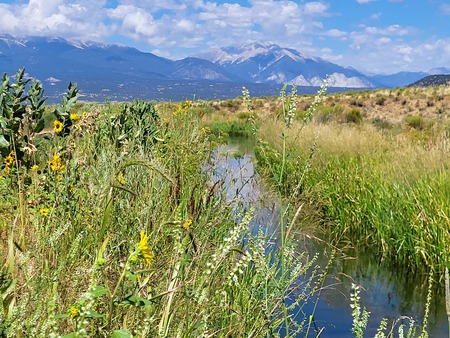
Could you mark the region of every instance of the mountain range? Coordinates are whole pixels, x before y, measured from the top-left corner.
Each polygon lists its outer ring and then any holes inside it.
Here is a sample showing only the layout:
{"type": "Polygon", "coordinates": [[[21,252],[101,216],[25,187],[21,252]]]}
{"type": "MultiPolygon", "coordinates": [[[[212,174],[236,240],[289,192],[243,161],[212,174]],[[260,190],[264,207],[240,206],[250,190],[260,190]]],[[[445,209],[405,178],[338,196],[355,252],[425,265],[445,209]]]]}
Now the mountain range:
{"type": "Polygon", "coordinates": [[[353,68],[340,66],[323,59],[304,55],[296,50],[267,43],[253,43],[238,47],[226,47],[174,61],[126,46],[52,38],[40,37],[15,38],[11,36],[0,36],[0,73],[12,75],[20,68],[25,66],[28,76],[39,79],[50,86],[50,92],[55,96],[64,91],[70,81],[78,83],[81,91],[89,99],[127,99],[144,95],[165,99],[169,91],[176,91],[181,95],[192,95],[185,86],[198,91],[197,95],[210,97],[207,91],[216,91],[216,95],[222,96],[239,94],[243,85],[260,91],[264,95],[277,94],[281,85],[286,83],[301,86],[305,88],[320,86],[328,74],[330,87],[345,89],[358,88],[396,87],[409,84],[431,74],[450,73],[448,68],[439,68],[426,72],[399,73],[388,75],[366,75],[353,68]],[[223,94],[217,93],[222,88],[223,94]]]}

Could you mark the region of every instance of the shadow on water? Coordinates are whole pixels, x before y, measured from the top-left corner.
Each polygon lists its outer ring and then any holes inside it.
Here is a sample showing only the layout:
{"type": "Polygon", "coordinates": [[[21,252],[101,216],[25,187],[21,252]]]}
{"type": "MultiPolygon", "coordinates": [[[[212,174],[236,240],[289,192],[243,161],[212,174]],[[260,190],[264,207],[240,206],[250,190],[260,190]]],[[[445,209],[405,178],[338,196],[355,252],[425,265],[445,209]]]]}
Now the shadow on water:
{"type": "MultiPolygon", "coordinates": [[[[383,318],[389,319],[388,329],[393,321],[403,317],[413,318],[416,322],[421,323],[424,315],[428,284],[427,277],[408,274],[397,268],[376,260],[369,250],[351,249],[334,259],[329,269],[329,275],[316,299],[303,308],[301,316],[313,314],[315,325],[321,332],[320,337],[351,337],[352,319],[350,303],[351,284],[354,283],[361,286],[361,305],[371,313],[365,337],[374,337],[383,318]]],[[[228,201],[235,204],[237,208],[248,210],[254,207],[254,216],[251,226],[252,232],[256,233],[262,228],[271,239],[277,237],[280,217],[280,203],[275,195],[265,188],[255,170],[253,143],[249,139],[233,139],[226,145],[217,146],[209,169],[214,181],[222,180],[226,191],[228,201]]],[[[442,286],[436,285],[432,300],[428,322],[428,332],[430,337],[448,337],[448,323],[445,308],[445,297],[442,286]]],[[[328,266],[330,247],[322,241],[315,240],[313,236],[299,235],[298,239],[302,249],[307,251],[309,256],[319,255],[318,264],[322,267],[328,266]]],[[[316,337],[315,332],[308,337],[316,337]]],[[[304,332],[297,337],[304,337],[304,332]]]]}

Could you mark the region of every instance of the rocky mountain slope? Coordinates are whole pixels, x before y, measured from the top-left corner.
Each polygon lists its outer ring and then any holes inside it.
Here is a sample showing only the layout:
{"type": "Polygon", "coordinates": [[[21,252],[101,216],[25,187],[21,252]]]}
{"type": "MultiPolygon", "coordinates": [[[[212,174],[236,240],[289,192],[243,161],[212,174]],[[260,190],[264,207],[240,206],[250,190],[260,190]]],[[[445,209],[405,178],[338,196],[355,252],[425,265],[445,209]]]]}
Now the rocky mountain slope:
{"type": "Polygon", "coordinates": [[[208,60],[222,67],[229,72],[237,74],[246,81],[259,83],[294,84],[301,86],[320,86],[328,75],[330,86],[335,87],[366,88],[373,88],[378,86],[363,74],[352,68],[346,68],[316,57],[311,57],[304,55],[295,49],[283,48],[275,44],[263,43],[253,43],[238,47],[226,47],[206,53],[196,55],[197,57],[208,60]]]}
{"type": "Polygon", "coordinates": [[[438,75],[431,75],[424,78],[409,85],[411,87],[425,87],[446,86],[450,86],[450,75],[445,75],[442,74],[438,75]]]}

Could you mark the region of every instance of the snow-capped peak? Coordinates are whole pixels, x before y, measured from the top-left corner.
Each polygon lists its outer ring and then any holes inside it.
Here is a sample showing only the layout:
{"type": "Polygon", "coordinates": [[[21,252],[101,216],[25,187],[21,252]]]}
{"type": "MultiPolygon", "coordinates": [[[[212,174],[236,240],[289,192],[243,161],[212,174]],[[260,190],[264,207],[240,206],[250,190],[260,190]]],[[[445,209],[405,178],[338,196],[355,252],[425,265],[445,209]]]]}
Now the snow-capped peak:
{"type": "Polygon", "coordinates": [[[273,55],[276,60],[280,59],[283,57],[288,57],[298,62],[302,62],[309,57],[307,57],[294,49],[283,48],[275,44],[258,42],[249,44],[238,47],[233,46],[225,47],[206,53],[198,54],[197,57],[209,60],[209,61],[220,64],[232,63],[237,64],[259,56],[273,55]]]}

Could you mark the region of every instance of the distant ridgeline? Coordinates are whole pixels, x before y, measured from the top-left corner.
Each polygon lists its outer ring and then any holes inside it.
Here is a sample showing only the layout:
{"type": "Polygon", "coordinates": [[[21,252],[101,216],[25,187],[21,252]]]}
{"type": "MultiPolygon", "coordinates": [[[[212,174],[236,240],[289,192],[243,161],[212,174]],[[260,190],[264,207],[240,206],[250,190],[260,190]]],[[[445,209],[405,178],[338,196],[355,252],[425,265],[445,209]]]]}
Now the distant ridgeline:
{"type": "Polygon", "coordinates": [[[408,87],[424,87],[445,86],[450,86],[450,74],[446,75],[431,75],[424,78],[409,85],[408,87]]]}

